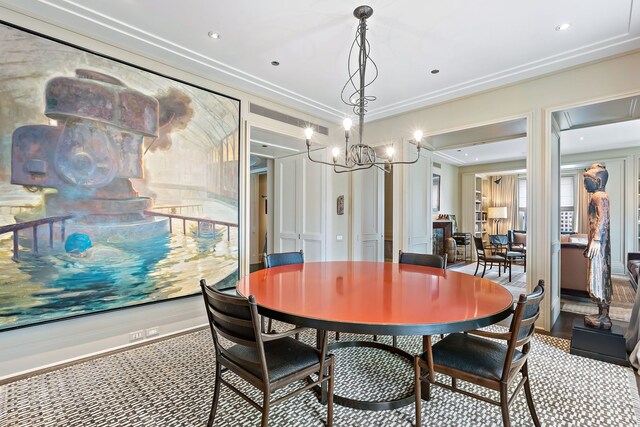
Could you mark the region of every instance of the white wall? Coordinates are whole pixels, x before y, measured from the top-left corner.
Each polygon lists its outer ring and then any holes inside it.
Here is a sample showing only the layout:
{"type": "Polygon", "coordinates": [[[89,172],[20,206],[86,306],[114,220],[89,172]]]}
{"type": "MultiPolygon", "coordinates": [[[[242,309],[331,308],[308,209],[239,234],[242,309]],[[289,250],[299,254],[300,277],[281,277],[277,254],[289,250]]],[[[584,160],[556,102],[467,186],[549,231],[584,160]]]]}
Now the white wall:
{"type": "Polygon", "coordinates": [[[440,209],[438,213],[457,215],[458,224],[460,227],[460,199],[461,201],[460,192],[459,169],[457,166],[436,159],[434,163],[433,173],[441,176],[440,181],[440,209]],[[439,168],[435,167],[435,163],[438,163],[442,166],[439,168]]]}
{"type": "MultiPolygon", "coordinates": [[[[201,297],[194,296],[181,299],[93,315],[8,331],[0,332],[0,380],[23,372],[128,345],[130,332],[157,326],[162,336],[206,324],[206,318],[201,297]]],[[[263,106],[329,127],[334,134],[338,125],[217,83],[210,80],[132,53],[10,10],[0,6],[0,15],[3,20],[124,61],[136,65],[237,98],[241,100],[241,117],[243,121],[241,128],[241,174],[247,170],[249,152],[245,134],[251,123],[267,129],[286,128],[288,133],[297,132],[302,133],[301,129],[247,113],[249,102],[256,102],[263,106]]],[[[241,197],[240,260],[247,260],[247,265],[240,264],[242,274],[248,266],[249,234],[244,229],[249,222],[247,180],[245,176],[241,175],[240,190],[241,197]]],[[[345,241],[333,248],[335,257],[344,259],[348,245],[348,228],[344,225],[346,214],[335,222],[334,227],[345,236],[345,241]]],[[[345,194],[345,199],[349,200],[348,186],[342,178],[336,178],[335,193],[345,194]]]]}

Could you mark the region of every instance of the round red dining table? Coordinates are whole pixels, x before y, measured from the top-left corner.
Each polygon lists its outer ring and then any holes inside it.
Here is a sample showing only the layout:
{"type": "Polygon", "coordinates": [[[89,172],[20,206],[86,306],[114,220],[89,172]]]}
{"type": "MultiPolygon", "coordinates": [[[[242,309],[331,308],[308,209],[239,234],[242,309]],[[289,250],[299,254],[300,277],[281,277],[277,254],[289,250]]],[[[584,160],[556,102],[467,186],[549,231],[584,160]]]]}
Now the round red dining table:
{"type": "Polygon", "coordinates": [[[257,271],[238,281],[237,291],[244,296],[254,295],[261,313],[277,320],[323,330],[368,334],[391,335],[431,335],[475,329],[499,322],[510,315],[514,297],[503,287],[489,280],[453,271],[415,265],[381,262],[336,261],[332,262],[315,262],[280,266],[257,271]]]}
{"type": "MultiPolygon", "coordinates": [[[[381,262],[336,261],[332,262],[315,262],[280,266],[256,271],[238,281],[237,291],[246,297],[253,294],[260,313],[274,319],[319,330],[380,335],[433,335],[474,329],[494,324],[507,317],[512,311],[513,297],[505,288],[489,280],[453,271],[415,265],[381,262]]],[[[414,399],[414,393],[411,389],[404,396],[384,401],[374,401],[354,399],[334,394],[334,402],[347,407],[369,410],[385,410],[398,408],[410,404],[414,399]]],[[[413,356],[399,348],[372,341],[336,341],[328,347],[332,350],[345,347],[372,347],[392,352],[412,363],[413,356]]]]}

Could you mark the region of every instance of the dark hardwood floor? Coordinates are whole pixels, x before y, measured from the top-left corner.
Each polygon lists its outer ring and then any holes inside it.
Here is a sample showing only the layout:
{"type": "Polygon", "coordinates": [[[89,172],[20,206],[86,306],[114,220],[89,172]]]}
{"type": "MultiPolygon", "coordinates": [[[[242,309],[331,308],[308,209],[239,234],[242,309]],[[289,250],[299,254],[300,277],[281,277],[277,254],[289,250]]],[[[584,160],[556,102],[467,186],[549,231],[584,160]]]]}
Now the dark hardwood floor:
{"type": "Polygon", "coordinates": [[[559,316],[548,334],[552,336],[565,339],[570,340],[572,335],[572,329],[573,321],[577,318],[582,318],[585,316],[583,314],[571,313],[572,312],[561,311],[559,316]]]}
{"type": "Polygon", "coordinates": [[[265,268],[263,263],[257,263],[255,264],[250,264],[250,273],[252,273],[254,272],[265,268]]]}

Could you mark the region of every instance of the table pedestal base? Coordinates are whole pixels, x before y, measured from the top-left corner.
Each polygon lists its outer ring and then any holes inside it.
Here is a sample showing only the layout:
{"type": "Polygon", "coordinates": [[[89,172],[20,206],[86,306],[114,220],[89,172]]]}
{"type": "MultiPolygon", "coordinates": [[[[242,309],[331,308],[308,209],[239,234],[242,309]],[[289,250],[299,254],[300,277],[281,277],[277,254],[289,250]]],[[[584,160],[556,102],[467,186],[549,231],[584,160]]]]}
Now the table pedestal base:
{"type": "MultiPolygon", "coordinates": [[[[405,406],[414,402],[416,396],[413,389],[401,397],[387,401],[373,401],[359,400],[345,397],[334,394],[334,403],[343,406],[355,409],[370,410],[375,411],[396,409],[405,406]]],[[[413,356],[410,354],[398,348],[383,343],[370,341],[340,341],[328,345],[328,350],[333,350],[342,348],[357,347],[369,347],[384,350],[398,355],[408,360],[413,370],[413,356]]]]}

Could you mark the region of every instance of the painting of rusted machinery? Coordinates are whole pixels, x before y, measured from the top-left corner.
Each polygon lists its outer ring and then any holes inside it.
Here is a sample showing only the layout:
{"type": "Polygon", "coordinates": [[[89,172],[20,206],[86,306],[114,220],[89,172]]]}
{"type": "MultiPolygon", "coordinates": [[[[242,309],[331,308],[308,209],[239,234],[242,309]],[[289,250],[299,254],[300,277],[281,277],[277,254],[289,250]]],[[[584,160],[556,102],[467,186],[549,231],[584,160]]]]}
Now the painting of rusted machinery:
{"type": "Polygon", "coordinates": [[[75,77],[54,77],[47,82],[45,90],[45,116],[58,122],[56,126],[38,125],[28,125],[17,128],[12,136],[11,183],[31,187],[56,188],[58,194],[47,194],[45,198],[46,215],[51,216],[73,212],[76,216],[76,221],[88,223],[109,223],[140,220],[144,219],[143,211],[149,208],[150,198],[140,197],[131,185],[130,178],[142,178],[142,144],[145,137],[154,138],[158,137],[158,100],[128,87],[121,81],[108,75],[91,70],[77,69],[75,77]]]}

